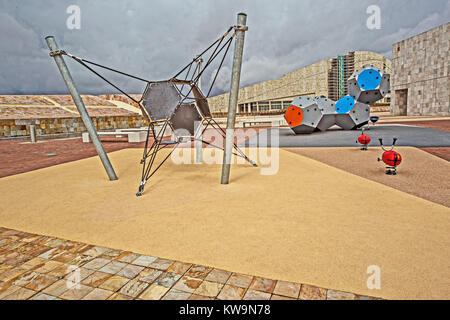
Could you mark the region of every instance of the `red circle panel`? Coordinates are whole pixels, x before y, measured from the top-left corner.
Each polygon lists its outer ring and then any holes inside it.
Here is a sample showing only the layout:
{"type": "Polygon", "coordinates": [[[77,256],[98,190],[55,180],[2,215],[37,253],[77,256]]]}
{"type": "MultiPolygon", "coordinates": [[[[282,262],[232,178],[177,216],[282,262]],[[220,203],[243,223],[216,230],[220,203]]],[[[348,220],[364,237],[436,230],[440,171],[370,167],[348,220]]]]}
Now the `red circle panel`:
{"type": "Polygon", "coordinates": [[[300,107],[295,106],[291,106],[286,110],[285,115],[285,119],[289,125],[289,126],[294,128],[295,127],[300,126],[303,121],[303,112],[300,107]]]}

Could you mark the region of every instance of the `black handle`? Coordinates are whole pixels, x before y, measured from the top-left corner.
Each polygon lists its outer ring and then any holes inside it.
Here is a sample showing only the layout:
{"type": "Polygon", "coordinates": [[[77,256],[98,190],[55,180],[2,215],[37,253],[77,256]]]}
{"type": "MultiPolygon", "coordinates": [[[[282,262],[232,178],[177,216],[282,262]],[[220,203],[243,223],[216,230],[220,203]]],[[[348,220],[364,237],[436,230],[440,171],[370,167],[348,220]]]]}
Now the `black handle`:
{"type": "Polygon", "coordinates": [[[383,146],[383,139],[381,138],[379,138],[379,143],[380,141],[381,146],[383,146]]]}
{"type": "Polygon", "coordinates": [[[395,145],[397,140],[399,139],[397,138],[393,138],[393,147],[395,145]]]}

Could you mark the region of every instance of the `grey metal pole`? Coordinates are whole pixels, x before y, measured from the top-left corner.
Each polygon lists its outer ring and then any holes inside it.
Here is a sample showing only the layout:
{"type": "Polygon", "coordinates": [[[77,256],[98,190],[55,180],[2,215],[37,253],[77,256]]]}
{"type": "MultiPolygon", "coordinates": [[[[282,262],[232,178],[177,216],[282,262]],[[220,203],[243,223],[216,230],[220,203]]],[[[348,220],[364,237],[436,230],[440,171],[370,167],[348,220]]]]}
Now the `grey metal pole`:
{"type": "Polygon", "coordinates": [[[37,142],[36,137],[36,129],[35,125],[31,125],[29,126],[30,134],[30,138],[32,143],[36,143],[37,142]]]}
{"type": "MultiPolygon", "coordinates": [[[[195,130],[196,134],[195,139],[196,137],[195,144],[195,163],[197,164],[201,164],[202,162],[202,131],[203,127],[202,125],[202,121],[198,121],[196,124],[195,130]]],[[[201,88],[202,84],[201,81],[201,73],[200,75],[203,59],[198,57],[197,62],[197,75],[199,76],[197,84],[197,85],[201,92],[201,88]]]]}
{"type": "Polygon", "coordinates": [[[232,70],[230,92],[227,121],[226,137],[222,169],[221,184],[228,184],[229,182],[231,160],[234,143],[234,132],[237,106],[239,89],[240,78],[242,63],[243,52],[245,33],[247,29],[246,25],[247,15],[244,13],[239,13],[237,17],[237,26],[235,27],[236,35],[232,70]]]}
{"type": "Polygon", "coordinates": [[[197,74],[199,77],[197,83],[197,85],[201,92],[202,88],[201,73],[200,75],[203,59],[201,57],[197,59],[197,74]]]}
{"type": "Polygon", "coordinates": [[[95,147],[110,180],[118,180],[117,176],[103,147],[96,130],[87,111],[70,73],[53,36],[47,36],[45,39],[50,50],[50,54],[54,59],[65,82],[69,91],[80,114],[82,120],[86,128],[95,147]]]}

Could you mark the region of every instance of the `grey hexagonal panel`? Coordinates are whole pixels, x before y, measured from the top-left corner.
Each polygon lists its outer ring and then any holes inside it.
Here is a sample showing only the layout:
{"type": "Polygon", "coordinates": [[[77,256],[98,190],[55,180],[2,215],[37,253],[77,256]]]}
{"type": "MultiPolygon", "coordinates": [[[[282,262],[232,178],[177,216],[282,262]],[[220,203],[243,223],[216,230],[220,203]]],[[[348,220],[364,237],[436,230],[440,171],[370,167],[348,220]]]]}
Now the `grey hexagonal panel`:
{"type": "Polygon", "coordinates": [[[357,99],[356,100],[365,104],[371,104],[377,101],[382,99],[383,97],[379,91],[378,88],[377,90],[363,91],[361,91],[357,99]]]}
{"type": "Polygon", "coordinates": [[[194,135],[195,123],[197,121],[201,121],[202,118],[196,107],[194,103],[184,103],[176,107],[176,108],[171,116],[169,121],[171,125],[175,132],[175,135],[179,136],[181,132],[185,132],[181,135],[187,135],[184,133],[189,133],[192,137],[194,135]]]}
{"type": "MultiPolygon", "coordinates": [[[[309,106],[301,108],[303,113],[303,120],[301,125],[291,129],[296,133],[310,133],[315,131],[317,127],[318,124],[322,118],[322,114],[316,102],[313,101],[309,106]]],[[[304,100],[307,101],[309,100],[304,100]]]]}
{"type": "Polygon", "coordinates": [[[317,102],[317,103],[320,110],[322,114],[322,117],[317,126],[318,130],[325,131],[334,125],[336,121],[335,117],[336,113],[335,108],[335,104],[336,102],[328,98],[324,97],[317,97],[313,99],[317,102]]]}
{"type": "Polygon", "coordinates": [[[369,122],[370,114],[370,107],[369,105],[358,102],[357,102],[354,107],[349,113],[350,116],[354,123],[354,127],[359,127],[368,123],[369,122]]]}
{"type": "Polygon", "coordinates": [[[328,98],[324,97],[316,97],[315,96],[314,101],[316,101],[319,107],[323,114],[335,114],[335,106],[336,102],[328,98]]]}
{"type": "Polygon", "coordinates": [[[317,130],[318,129],[321,131],[325,131],[329,129],[331,127],[336,124],[336,115],[334,114],[326,114],[328,115],[323,115],[317,126],[317,130]]]}
{"type": "Polygon", "coordinates": [[[168,81],[164,82],[152,83],[148,85],[143,95],[143,105],[152,120],[159,120],[168,119],[177,106],[180,104],[181,98],[178,91],[175,87],[175,85],[168,81]]]}
{"type": "Polygon", "coordinates": [[[337,125],[343,129],[346,130],[350,130],[354,128],[355,127],[355,123],[354,122],[349,114],[337,114],[335,117],[336,121],[336,125],[337,125]]]}
{"type": "Polygon", "coordinates": [[[316,102],[314,98],[309,96],[299,96],[301,97],[296,97],[292,102],[291,104],[295,106],[297,106],[303,109],[303,108],[316,104],[316,102]]]}
{"type": "Polygon", "coordinates": [[[383,70],[377,68],[372,65],[366,65],[354,72],[348,80],[348,94],[358,101],[367,104],[371,104],[385,97],[390,91],[390,75],[383,70]],[[368,78],[368,73],[372,73],[373,70],[373,77],[376,77],[376,80],[368,78]],[[364,86],[366,81],[369,81],[369,89],[365,89],[364,86]],[[359,81],[364,77],[366,79],[363,81],[359,81]],[[375,85],[373,81],[377,81],[375,85]]]}
{"type": "Polygon", "coordinates": [[[204,117],[212,117],[211,113],[207,98],[206,98],[196,85],[191,85],[192,91],[195,98],[196,103],[199,110],[204,117]]]}
{"type": "Polygon", "coordinates": [[[345,130],[349,130],[357,128],[362,126],[368,123],[370,116],[370,106],[359,102],[357,102],[354,106],[348,113],[344,114],[336,114],[336,124],[345,130]]]}
{"type": "Polygon", "coordinates": [[[380,91],[383,97],[391,92],[390,89],[390,74],[384,73],[382,77],[382,80],[380,86],[380,91]]]}

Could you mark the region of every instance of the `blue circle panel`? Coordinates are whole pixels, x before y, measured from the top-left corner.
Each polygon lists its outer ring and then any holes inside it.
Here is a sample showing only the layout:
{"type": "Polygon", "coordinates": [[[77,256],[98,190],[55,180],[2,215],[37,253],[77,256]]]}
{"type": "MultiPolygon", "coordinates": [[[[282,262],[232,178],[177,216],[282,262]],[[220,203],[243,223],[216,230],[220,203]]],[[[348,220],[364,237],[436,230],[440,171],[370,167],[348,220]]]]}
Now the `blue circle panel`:
{"type": "Polygon", "coordinates": [[[349,96],[346,96],[337,101],[337,102],[335,105],[335,109],[338,114],[345,114],[349,112],[354,106],[355,104],[355,100],[353,97],[349,96]]]}
{"type": "Polygon", "coordinates": [[[363,90],[373,90],[378,88],[381,82],[382,77],[380,73],[377,71],[373,69],[366,69],[360,74],[359,75],[357,80],[359,87],[363,90]]]}

